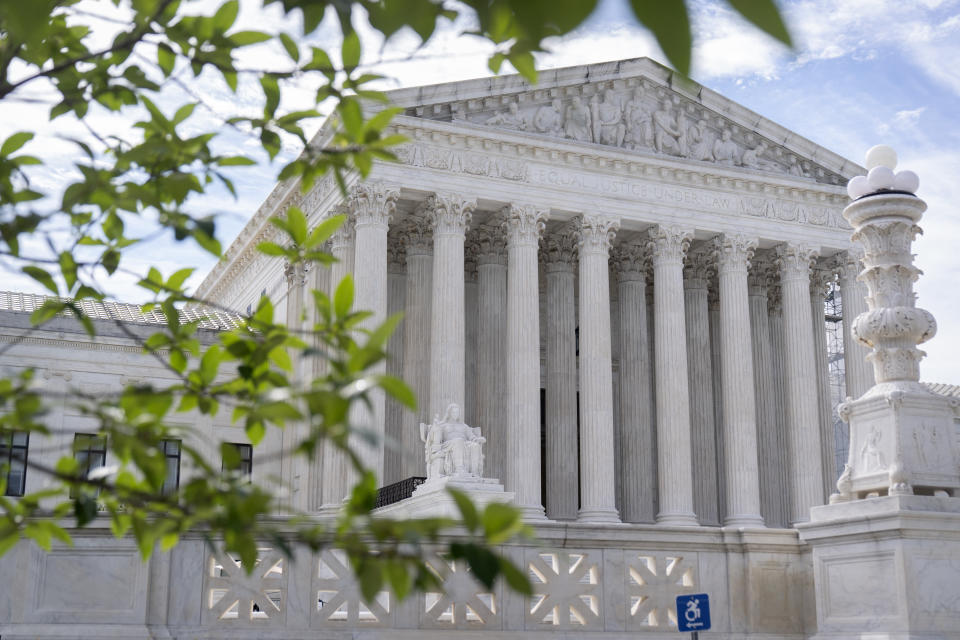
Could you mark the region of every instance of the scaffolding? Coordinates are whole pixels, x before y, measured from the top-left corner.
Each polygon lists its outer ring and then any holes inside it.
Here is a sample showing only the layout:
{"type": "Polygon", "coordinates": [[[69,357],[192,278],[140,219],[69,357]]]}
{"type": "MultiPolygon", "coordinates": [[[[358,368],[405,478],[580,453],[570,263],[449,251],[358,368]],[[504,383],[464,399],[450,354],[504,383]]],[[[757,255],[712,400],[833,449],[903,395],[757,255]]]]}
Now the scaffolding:
{"type": "Polygon", "coordinates": [[[827,341],[828,376],[831,402],[834,439],[834,451],[837,474],[841,474],[848,457],[849,441],[848,425],[839,417],[838,406],[846,398],[844,360],[843,306],[838,283],[834,280],[825,299],[825,326],[827,341]]]}

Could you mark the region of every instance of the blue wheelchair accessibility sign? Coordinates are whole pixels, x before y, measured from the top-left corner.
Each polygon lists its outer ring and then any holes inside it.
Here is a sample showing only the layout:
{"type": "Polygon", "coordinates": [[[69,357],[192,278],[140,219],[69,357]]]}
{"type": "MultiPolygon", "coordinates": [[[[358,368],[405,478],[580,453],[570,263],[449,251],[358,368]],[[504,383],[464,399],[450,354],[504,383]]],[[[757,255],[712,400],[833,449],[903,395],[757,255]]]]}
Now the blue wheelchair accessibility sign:
{"type": "Polygon", "coordinates": [[[708,595],[704,593],[677,596],[676,601],[678,632],[695,632],[709,630],[711,626],[708,595]]]}

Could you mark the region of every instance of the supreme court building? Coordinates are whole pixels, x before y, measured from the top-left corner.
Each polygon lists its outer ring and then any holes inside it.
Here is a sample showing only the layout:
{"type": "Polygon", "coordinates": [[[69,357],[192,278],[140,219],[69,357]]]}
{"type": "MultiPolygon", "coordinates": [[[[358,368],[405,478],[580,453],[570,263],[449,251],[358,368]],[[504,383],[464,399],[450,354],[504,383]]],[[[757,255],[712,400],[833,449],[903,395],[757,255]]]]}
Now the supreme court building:
{"type": "MultiPolygon", "coordinates": [[[[857,576],[877,575],[877,594],[863,594],[838,562],[818,561],[801,531],[836,489],[835,432],[824,321],[825,295],[842,298],[844,395],[857,399],[874,386],[874,372],[847,321],[867,311],[862,254],[843,215],[847,181],[866,170],[646,58],[540,72],[538,85],[507,76],[392,91],[389,99],[404,110],[391,127],[406,138],[396,163],[377,163],[369,180],[352,184],[346,199],[329,177],[302,195],[298,182],[279,183],[199,289],[199,297],[242,311],[266,293],[297,323],[312,288],[331,292],[347,273],[354,275],[357,308],[374,311],[373,323],[401,310],[405,318],[390,342],[386,370],[407,380],[421,403],[416,414],[380,396],[359,419],[386,443],[362,452],[390,492],[385,513],[430,513],[419,478],[428,477],[424,427],[442,422],[451,404],[485,441],[476,498],[512,500],[535,528],[537,540],[506,545],[502,551],[529,571],[536,595],[526,598],[499,586],[489,594],[458,564],[430,558],[448,591],[397,601],[388,593],[364,602],[341,556],[329,550],[295,563],[280,561],[252,579],[224,576],[225,559],[190,538],[145,566],[118,560],[134,598],[80,619],[115,637],[143,637],[158,630],[178,638],[527,638],[554,630],[569,638],[676,638],[678,594],[709,593],[714,638],[860,638],[847,629],[872,625],[909,596],[886,578],[892,551],[859,550],[857,576]],[[277,233],[268,220],[296,204],[313,224],[342,212],[348,220],[331,240],[332,268],[302,272],[255,250],[277,233]]],[[[292,505],[323,518],[335,516],[351,482],[342,459],[329,450],[309,464],[286,457],[252,473],[281,477],[290,486],[292,505]]],[[[16,570],[40,572],[0,633],[20,638],[45,628],[70,637],[63,626],[80,605],[43,573],[53,557],[22,549],[16,570]]],[[[107,533],[57,555],[60,570],[83,552],[134,553],[107,533]]],[[[937,579],[958,600],[937,610],[946,630],[960,615],[960,568],[937,579]]],[[[902,612],[907,631],[876,638],[951,637],[911,634],[913,617],[902,612]]],[[[945,559],[960,567],[960,542],[951,541],[945,559]]],[[[2,558],[0,576],[12,570],[12,560],[2,558]]],[[[236,428],[215,423],[219,435],[236,428]]]]}

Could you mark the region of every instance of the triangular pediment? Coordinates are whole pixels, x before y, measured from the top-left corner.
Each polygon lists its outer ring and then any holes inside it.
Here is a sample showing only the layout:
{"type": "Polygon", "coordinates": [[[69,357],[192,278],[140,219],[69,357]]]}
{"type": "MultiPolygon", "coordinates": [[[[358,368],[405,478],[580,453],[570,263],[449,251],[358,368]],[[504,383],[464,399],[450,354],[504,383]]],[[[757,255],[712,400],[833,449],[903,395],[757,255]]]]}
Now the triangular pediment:
{"type": "Polygon", "coordinates": [[[405,115],[446,122],[474,125],[592,145],[610,146],[646,155],[658,155],[700,163],[709,163],[750,172],[777,174],[842,186],[850,177],[864,173],[861,167],[701,85],[684,78],[646,57],[630,60],[541,71],[537,85],[532,85],[517,74],[389,91],[392,103],[405,109],[405,115]]]}

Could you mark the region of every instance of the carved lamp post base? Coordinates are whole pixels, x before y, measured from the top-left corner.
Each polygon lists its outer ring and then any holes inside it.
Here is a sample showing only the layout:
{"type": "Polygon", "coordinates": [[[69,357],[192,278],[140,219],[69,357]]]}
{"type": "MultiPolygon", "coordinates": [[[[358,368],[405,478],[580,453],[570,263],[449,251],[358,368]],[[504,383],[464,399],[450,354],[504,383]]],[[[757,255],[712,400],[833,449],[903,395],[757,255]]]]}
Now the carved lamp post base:
{"type": "Polygon", "coordinates": [[[797,525],[801,539],[812,547],[818,630],[814,640],[866,637],[876,640],[904,640],[960,637],[960,483],[954,428],[956,401],[929,392],[919,384],[919,362],[924,354],[915,346],[931,338],[936,326],[931,314],[916,307],[912,286],[920,271],[914,267],[911,247],[925,204],[913,195],[919,182],[912,172],[893,173],[897,154],[882,145],[871,150],[867,158],[868,176],[851,179],[847,190],[854,200],[843,213],[854,228],[853,239],[865,248],[860,280],[868,284],[867,311],[854,320],[852,330],[858,341],[872,350],[867,358],[873,366],[877,384],[858,399],[841,404],[840,414],[850,425],[849,459],[828,505],[812,507],[810,522],[797,525]]]}

